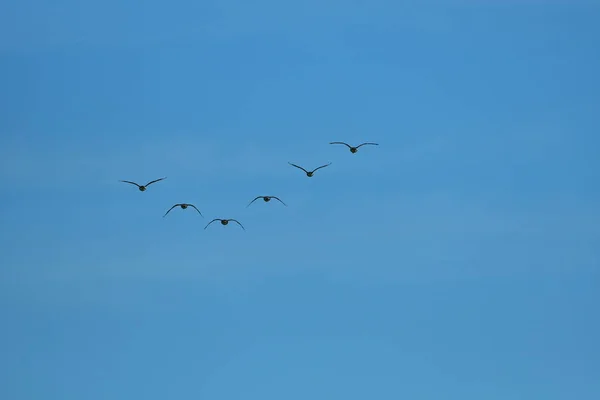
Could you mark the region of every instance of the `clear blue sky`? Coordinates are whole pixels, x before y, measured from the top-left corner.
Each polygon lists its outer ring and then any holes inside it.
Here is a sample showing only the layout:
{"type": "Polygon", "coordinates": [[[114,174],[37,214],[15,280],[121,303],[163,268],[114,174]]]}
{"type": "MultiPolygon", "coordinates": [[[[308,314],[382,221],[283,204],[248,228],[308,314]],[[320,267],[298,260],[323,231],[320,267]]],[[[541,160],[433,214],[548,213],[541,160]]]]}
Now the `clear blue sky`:
{"type": "Polygon", "coordinates": [[[8,400],[255,399],[586,400],[600,398],[600,136],[600,4],[580,1],[320,1],[74,1],[9,0],[0,7],[0,398],[8,400]],[[345,148],[327,144],[334,140],[381,143],[352,154],[345,148]],[[147,181],[168,176],[143,193],[119,180],[147,181]],[[333,162],[309,179],[286,162],[312,167],[333,162]],[[172,203],[193,202],[205,216],[180,208],[161,218],[172,203]],[[213,218],[238,218],[248,230],[232,225],[204,225],[213,218]],[[288,204],[257,202],[245,209],[252,197],[275,194],[288,204]]]}

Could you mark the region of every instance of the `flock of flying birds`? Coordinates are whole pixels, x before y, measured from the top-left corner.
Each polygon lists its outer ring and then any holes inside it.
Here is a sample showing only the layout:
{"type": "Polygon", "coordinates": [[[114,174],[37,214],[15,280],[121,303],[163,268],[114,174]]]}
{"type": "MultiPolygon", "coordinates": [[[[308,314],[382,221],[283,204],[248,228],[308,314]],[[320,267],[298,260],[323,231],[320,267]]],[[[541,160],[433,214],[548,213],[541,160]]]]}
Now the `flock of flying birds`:
{"type": "MultiPolygon", "coordinates": [[[[167,179],[164,177],[148,182],[144,186],[132,181],[120,180],[120,182],[128,183],[137,186],[139,190],[143,192],[147,190],[148,186],[152,184],[167,179]]],[[[352,146],[344,142],[330,142],[330,144],[339,144],[347,146],[352,154],[356,153],[361,146],[368,145],[378,145],[377,143],[369,142],[365,142],[356,146],[352,146]]],[[[172,210],[177,207],[179,207],[184,210],[190,207],[194,208],[203,218],[202,214],[195,205],[188,203],[176,203],[162,216],[165,217],[172,210]]],[[[285,206],[287,206],[282,200],[275,196],[269,195],[262,195],[254,198],[246,207],[248,207],[257,200],[262,198],[264,202],[268,202],[272,199],[277,200],[285,206]]],[[[227,219],[215,218],[206,225],[204,229],[205,229],[215,221],[219,221],[223,226],[228,225],[229,222],[236,222],[244,231],[244,227],[240,222],[235,219],[227,219]]],[[[292,166],[304,171],[307,177],[312,177],[316,171],[332,164],[330,163],[326,164],[309,171],[298,165],[287,162],[292,166]]]]}

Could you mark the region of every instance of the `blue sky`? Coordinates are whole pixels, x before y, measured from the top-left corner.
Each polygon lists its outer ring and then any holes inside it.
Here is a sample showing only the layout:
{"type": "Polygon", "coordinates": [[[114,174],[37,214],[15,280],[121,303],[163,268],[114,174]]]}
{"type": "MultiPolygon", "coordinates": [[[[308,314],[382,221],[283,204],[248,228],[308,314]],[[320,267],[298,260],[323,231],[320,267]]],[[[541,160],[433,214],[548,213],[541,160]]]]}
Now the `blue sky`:
{"type": "Polygon", "coordinates": [[[600,3],[578,1],[324,1],[282,2],[273,0],[200,2],[25,0],[0,4],[0,355],[0,397],[4,399],[279,399],[600,399],[600,290],[600,182],[599,137],[600,3]],[[329,141],[380,142],[353,154],[329,141]],[[147,181],[168,176],[143,193],[119,180],[147,181]],[[333,162],[309,179],[286,162],[312,167],[333,162]],[[161,218],[172,203],[193,202],[205,216],[178,208],[161,218]],[[233,225],[203,225],[214,218],[238,218],[248,231],[233,225]],[[256,195],[277,195],[288,204],[258,202],[244,208],[256,195]]]}

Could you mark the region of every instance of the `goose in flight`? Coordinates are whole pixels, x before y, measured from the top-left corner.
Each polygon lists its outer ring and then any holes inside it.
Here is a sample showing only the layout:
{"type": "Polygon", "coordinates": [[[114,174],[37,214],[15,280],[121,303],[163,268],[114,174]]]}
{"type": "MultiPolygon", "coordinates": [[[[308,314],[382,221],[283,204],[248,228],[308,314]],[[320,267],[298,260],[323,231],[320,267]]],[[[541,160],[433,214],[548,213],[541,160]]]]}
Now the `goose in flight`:
{"type": "Polygon", "coordinates": [[[252,200],[247,206],[248,207],[255,201],[260,198],[261,198],[265,201],[263,202],[268,202],[272,199],[275,199],[282,203],[285,206],[287,206],[282,200],[275,196],[258,196],[252,200]]]}
{"type": "Polygon", "coordinates": [[[180,208],[185,210],[186,208],[191,207],[193,208],[202,216],[201,212],[197,209],[197,207],[192,204],[186,203],[180,203],[172,206],[163,216],[164,217],[174,208],[179,206],[180,208]]]}
{"type": "Polygon", "coordinates": [[[314,173],[315,172],[320,169],[328,166],[331,165],[331,162],[325,165],[320,166],[311,171],[308,171],[302,167],[298,166],[298,165],[287,162],[289,164],[304,171],[306,173],[307,177],[312,177],[314,173]]]}
{"type": "Polygon", "coordinates": [[[216,221],[220,221],[223,226],[227,225],[230,221],[236,222],[241,228],[245,230],[245,229],[242,224],[238,221],[234,219],[223,219],[215,218],[206,225],[204,229],[205,229],[212,223],[216,221]]]}
{"type": "Polygon", "coordinates": [[[366,142],[354,147],[344,142],[331,142],[328,144],[342,144],[348,147],[349,148],[351,153],[356,153],[361,146],[366,145],[378,145],[377,143],[367,142],[366,142]]]}
{"type": "Polygon", "coordinates": [[[140,185],[136,183],[131,181],[121,180],[119,181],[122,182],[132,184],[137,186],[139,190],[143,192],[144,191],[146,190],[148,186],[156,182],[166,179],[166,177],[158,179],[149,182],[145,185],[140,185]]]}

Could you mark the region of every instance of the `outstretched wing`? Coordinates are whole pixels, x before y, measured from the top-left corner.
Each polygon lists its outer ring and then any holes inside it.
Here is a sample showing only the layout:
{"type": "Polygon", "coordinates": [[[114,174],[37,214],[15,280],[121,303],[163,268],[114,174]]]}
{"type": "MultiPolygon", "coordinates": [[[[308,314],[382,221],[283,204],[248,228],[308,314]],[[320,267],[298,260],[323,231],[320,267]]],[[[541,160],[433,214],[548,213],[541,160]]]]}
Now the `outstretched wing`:
{"type": "Polygon", "coordinates": [[[258,196],[252,200],[247,206],[246,208],[250,206],[253,202],[260,198],[264,198],[264,196],[258,196]]]}
{"type": "Polygon", "coordinates": [[[234,219],[228,219],[228,221],[232,221],[235,222],[242,227],[243,230],[245,230],[245,229],[242,224],[238,221],[234,219]]]}
{"type": "Polygon", "coordinates": [[[320,169],[328,166],[332,164],[331,163],[327,163],[329,164],[323,165],[317,168],[312,171],[313,173],[318,170],[320,169]]]}
{"type": "Polygon", "coordinates": [[[144,186],[148,186],[156,182],[166,179],[166,177],[165,177],[163,178],[162,178],[151,181],[144,186]]]}
{"type": "Polygon", "coordinates": [[[203,217],[202,213],[197,209],[197,207],[192,204],[187,204],[188,206],[192,207],[203,217]]]}
{"type": "Polygon", "coordinates": [[[282,200],[275,196],[270,196],[270,197],[275,199],[279,201],[285,206],[287,206],[282,200]]]}
{"type": "Polygon", "coordinates": [[[364,142],[366,143],[363,143],[356,147],[358,148],[364,145],[378,145],[378,143],[368,142],[364,142]]]}
{"type": "Polygon", "coordinates": [[[172,206],[163,216],[163,218],[174,208],[181,205],[182,204],[176,204],[172,206]]]}
{"type": "Polygon", "coordinates": [[[205,229],[211,224],[216,221],[220,221],[220,219],[216,218],[214,219],[207,224],[204,229],[205,229]]]}
{"type": "Polygon", "coordinates": [[[349,148],[350,148],[353,147],[348,144],[344,142],[331,142],[328,144],[341,144],[345,145],[349,148]]]}
{"type": "Polygon", "coordinates": [[[122,182],[132,184],[138,186],[136,187],[140,187],[140,185],[136,183],[131,181],[121,180],[119,181],[122,182]]]}
{"type": "Polygon", "coordinates": [[[288,162],[288,164],[289,164],[304,171],[306,173],[310,172],[308,171],[302,167],[298,166],[299,165],[293,164],[288,162]]]}

